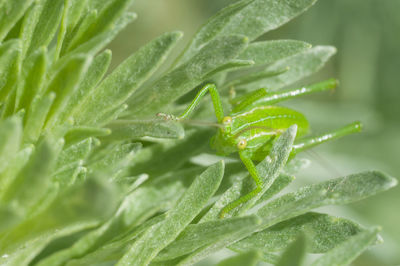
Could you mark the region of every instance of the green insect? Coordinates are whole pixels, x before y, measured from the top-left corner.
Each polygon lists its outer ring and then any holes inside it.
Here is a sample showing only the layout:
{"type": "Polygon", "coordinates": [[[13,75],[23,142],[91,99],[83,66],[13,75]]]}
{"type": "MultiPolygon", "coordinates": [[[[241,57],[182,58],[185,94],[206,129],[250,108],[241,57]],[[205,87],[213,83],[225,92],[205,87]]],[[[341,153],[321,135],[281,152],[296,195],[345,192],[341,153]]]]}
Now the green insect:
{"type": "Polygon", "coordinates": [[[227,116],[225,116],[223,110],[219,94],[214,84],[207,84],[200,90],[194,99],[181,116],[177,117],[160,113],[158,115],[163,117],[168,120],[175,120],[179,121],[188,117],[199,103],[202,98],[209,90],[218,122],[221,125],[216,134],[211,140],[211,147],[216,150],[217,154],[225,156],[237,152],[241,160],[247,169],[256,184],[256,188],[251,192],[232,202],[223,208],[220,214],[221,218],[240,205],[256,196],[262,190],[263,184],[253,161],[262,161],[269,153],[275,138],[276,138],[292,125],[297,124],[298,128],[295,143],[292,148],[291,157],[301,151],[330,140],[353,133],[361,131],[361,124],[356,122],[329,133],[323,134],[318,136],[304,137],[308,132],[309,125],[307,120],[304,115],[294,110],[285,107],[272,105],[281,101],[317,92],[333,89],[337,86],[337,82],[334,78],[325,81],[305,87],[275,92],[268,91],[267,89],[260,89],[232,100],[233,108],[232,112],[227,116]]]}

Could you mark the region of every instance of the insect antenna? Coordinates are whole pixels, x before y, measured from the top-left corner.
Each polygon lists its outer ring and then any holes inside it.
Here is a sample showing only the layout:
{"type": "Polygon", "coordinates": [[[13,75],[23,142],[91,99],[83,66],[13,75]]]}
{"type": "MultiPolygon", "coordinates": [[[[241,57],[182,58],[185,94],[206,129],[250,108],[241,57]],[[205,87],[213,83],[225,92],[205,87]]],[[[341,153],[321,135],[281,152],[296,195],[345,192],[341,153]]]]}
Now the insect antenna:
{"type": "Polygon", "coordinates": [[[198,126],[205,126],[212,127],[223,128],[224,126],[220,124],[212,122],[196,120],[182,119],[184,120],[179,120],[177,121],[186,124],[188,124],[198,126]]]}
{"type": "Polygon", "coordinates": [[[196,120],[186,119],[181,119],[172,115],[162,113],[158,113],[157,116],[162,118],[164,122],[173,121],[178,122],[184,124],[188,124],[198,126],[205,126],[212,127],[223,128],[224,126],[218,123],[205,121],[196,120]]]}
{"type": "Polygon", "coordinates": [[[330,174],[332,174],[332,173],[337,176],[343,176],[343,175],[332,163],[327,160],[317,152],[311,149],[309,150],[304,151],[311,157],[326,171],[330,174]]]}

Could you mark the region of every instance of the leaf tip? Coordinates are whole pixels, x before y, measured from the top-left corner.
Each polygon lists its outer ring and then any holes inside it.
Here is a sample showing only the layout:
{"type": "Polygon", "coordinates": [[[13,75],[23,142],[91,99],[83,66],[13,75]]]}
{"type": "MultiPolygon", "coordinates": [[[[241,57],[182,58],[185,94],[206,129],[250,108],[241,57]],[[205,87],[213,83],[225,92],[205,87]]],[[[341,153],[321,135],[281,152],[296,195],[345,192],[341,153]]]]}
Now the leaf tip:
{"type": "Polygon", "coordinates": [[[181,31],[175,31],[171,33],[175,36],[175,37],[177,40],[183,37],[184,35],[185,34],[181,31]]]}
{"type": "Polygon", "coordinates": [[[386,184],[386,188],[388,189],[393,187],[397,185],[398,184],[398,180],[397,179],[386,174],[382,172],[378,171],[373,171],[373,174],[384,181],[386,184]]]}

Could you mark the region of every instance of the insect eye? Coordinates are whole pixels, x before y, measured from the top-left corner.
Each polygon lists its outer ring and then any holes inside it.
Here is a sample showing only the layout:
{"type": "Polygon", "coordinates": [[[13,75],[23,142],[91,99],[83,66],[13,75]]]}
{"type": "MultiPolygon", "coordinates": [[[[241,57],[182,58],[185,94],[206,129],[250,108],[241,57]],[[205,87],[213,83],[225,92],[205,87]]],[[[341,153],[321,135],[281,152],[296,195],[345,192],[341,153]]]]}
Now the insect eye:
{"type": "Polygon", "coordinates": [[[227,116],[223,118],[222,123],[225,124],[230,124],[232,122],[232,118],[229,116],[227,116]]]}
{"type": "Polygon", "coordinates": [[[245,139],[241,139],[238,143],[237,145],[238,149],[242,149],[246,148],[247,142],[245,139]]]}

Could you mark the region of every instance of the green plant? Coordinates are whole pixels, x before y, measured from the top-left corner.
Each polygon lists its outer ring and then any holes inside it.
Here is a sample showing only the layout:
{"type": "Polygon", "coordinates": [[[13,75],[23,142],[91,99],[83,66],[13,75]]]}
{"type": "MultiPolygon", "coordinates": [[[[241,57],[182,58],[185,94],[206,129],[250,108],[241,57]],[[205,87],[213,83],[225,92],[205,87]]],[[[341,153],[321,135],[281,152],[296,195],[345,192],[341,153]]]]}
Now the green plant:
{"type": "MultiPolygon", "coordinates": [[[[132,0],[24,0],[4,1],[0,3],[0,84],[1,123],[0,129],[0,263],[6,265],[86,265],[107,264],[130,265],[181,265],[192,264],[223,248],[228,248],[241,254],[220,263],[224,265],[240,264],[243,260],[255,264],[259,259],[280,265],[295,265],[306,252],[325,254],[315,261],[315,265],[342,265],[350,262],[368,247],[378,241],[378,228],[366,229],[349,220],[309,211],[324,205],[349,203],[375,194],[396,185],[396,180],[376,171],[368,171],[327,181],[272,198],[291,182],[302,161],[294,159],[287,163],[296,133],[296,126],[291,127],[276,140],[268,157],[256,166],[266,191],[255,203],[261,208],[233,217],[219,220],[218,215],[225,205],[255,188],[236,160],[230,160],[226,170],[222,161],[210,165],[206,160],[196,164],[190,157],[208,151],[208,141],[214,130],[201,128],[183,129],[181,124],[157,120],[153,116],[160,111],[173,113],[180,111],[188,93],[203,82],[210,81],[220,85],[223,104],[227,103],[229,86],[234,85],[239,94],[264,86],[279,89],[315,72],[334,54],[335,48],[324,46],[310,47],[308,43],[287,40],[279,41],[254,42],[260,35],[285,23],[311,6],[316,0],[244,0],[227,7],[208,21],[167,71],[156,73],[182,34],[178,32],[167,33],[155,39],[128,58],[110,74],[106,76],[112,53],[103,49],[136,15],[127,11],[132,0]]],[[[199,119],[212,115],[210,106],[206,105],[194,116],[199,119]]]]}

